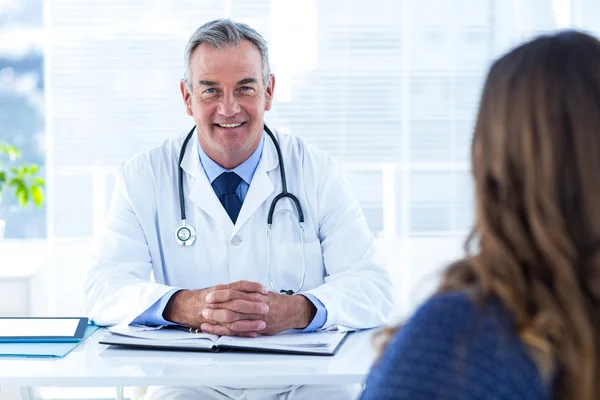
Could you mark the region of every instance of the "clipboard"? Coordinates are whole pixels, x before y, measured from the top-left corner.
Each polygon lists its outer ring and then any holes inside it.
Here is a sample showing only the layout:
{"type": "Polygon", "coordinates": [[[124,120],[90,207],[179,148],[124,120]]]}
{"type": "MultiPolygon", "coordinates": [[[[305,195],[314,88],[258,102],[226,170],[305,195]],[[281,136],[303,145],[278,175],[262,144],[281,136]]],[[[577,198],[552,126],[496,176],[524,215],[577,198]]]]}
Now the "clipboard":
{"type": "Polygon", "coordinates": [[[0,343],[0,358],[61,358],[65,356],[77,347],[81,343],[97,330],[100,327],[90,324],[86,326],[83,337],[77,342],[71,342],[59,343],[55,342],[49,343],[34,342],[24,343],[0,343]]]}

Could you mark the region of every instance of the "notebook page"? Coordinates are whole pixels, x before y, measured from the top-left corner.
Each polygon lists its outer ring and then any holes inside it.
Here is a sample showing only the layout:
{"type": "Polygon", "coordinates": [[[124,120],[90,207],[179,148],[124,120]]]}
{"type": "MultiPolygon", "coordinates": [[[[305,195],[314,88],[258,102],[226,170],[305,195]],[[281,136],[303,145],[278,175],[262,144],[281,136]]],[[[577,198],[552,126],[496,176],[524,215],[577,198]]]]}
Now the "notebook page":
{"type": "Polygon", "coordinates": [[[253,348],[260,349],[277,349],[300,350],[310,350],[327,352],[334,349],[344,337],[347,333],[336,333],[320,332],[302,333],[295,331],[288,331],[272,336],[260,336],[256,338],[228,337],[223,336],[218,339],[216,344],[225,346],[253,348]]]}
{"type": "Polygon", "coordinates": [[[185,350],[203,349],[208,350],[213,349],[214,345],[212,341],[207,339],[193,340],[186,340],[176,339],[172,340],[156,339],[149,339],[126,336],[118,334],[108,333],[103,336],[99,342],[100,344],[136,347],[150,349],[162,349],[185,350]]]}
{"type": "Polygon", "coordinates": [[[155,330],[139,330],[134,327],[130,328],[121,326],[117,326],[108,328],[109,332],[123,336],[142,339],[170,341],[175,340],[209,340],[214,343],[219,337],[219,336],[206,333],[191,333],[185,330],[179,330],[171,328],[163,328],[155,330]]]}

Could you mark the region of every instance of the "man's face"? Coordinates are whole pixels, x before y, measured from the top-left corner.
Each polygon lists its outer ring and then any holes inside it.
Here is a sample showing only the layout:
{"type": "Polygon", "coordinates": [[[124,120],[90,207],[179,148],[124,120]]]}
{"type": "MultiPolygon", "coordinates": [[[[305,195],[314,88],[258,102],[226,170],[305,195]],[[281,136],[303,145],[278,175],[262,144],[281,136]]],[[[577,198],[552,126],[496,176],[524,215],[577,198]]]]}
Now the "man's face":
{"type": "Polygon", "coordinates": [[[245,161],[255,150],[262,136],[264,112],[270,110],[274,87],[274,78],[272,74],[266,89],[263,81],[262,60],[260,52],[251,42],[243,40],[238,47],[232,47],[221,50],[213,49],[204,43],[198,46],[193,53],[190,62],[190,82],[192,89],[190,94],[184,82],[181,82],[181,89],[187,113],[195,119],[200,144],[209,157],[225,168],[233,168],[245,161]]]}

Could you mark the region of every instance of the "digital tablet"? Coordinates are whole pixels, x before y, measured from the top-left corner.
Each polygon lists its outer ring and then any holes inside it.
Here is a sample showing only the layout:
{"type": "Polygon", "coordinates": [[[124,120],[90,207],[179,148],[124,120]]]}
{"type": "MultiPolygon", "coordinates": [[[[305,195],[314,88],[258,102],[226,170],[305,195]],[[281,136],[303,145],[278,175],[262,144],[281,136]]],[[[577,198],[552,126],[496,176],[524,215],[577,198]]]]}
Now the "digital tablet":
{"type": "Polygon", "coordinates": [[[88,322],[88,318],[71,317],[0,317],[0,343],[5,342],[76,342],[82,339],[88,322]]]}

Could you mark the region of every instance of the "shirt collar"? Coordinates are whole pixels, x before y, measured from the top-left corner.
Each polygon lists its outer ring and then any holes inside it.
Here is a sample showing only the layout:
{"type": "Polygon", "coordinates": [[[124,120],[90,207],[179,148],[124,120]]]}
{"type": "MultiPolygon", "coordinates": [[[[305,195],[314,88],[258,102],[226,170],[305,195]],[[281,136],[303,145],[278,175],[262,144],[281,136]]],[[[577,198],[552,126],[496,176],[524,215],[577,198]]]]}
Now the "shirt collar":
{"type": "Polygon", "coordinates": [[[224,168],[209,157],[204,151],[200,145],[199,140],[196,140],[199,154],[200,162],[208,179],[211,184],[219,176],[224,172],[234,172],[244,180],[249,186],[257,168],[262,155],[264,144],[264,139],[265,135],[263,130],[262,137],[255,151],[244,162],[233,169],[228,170],[224,168]]]}

